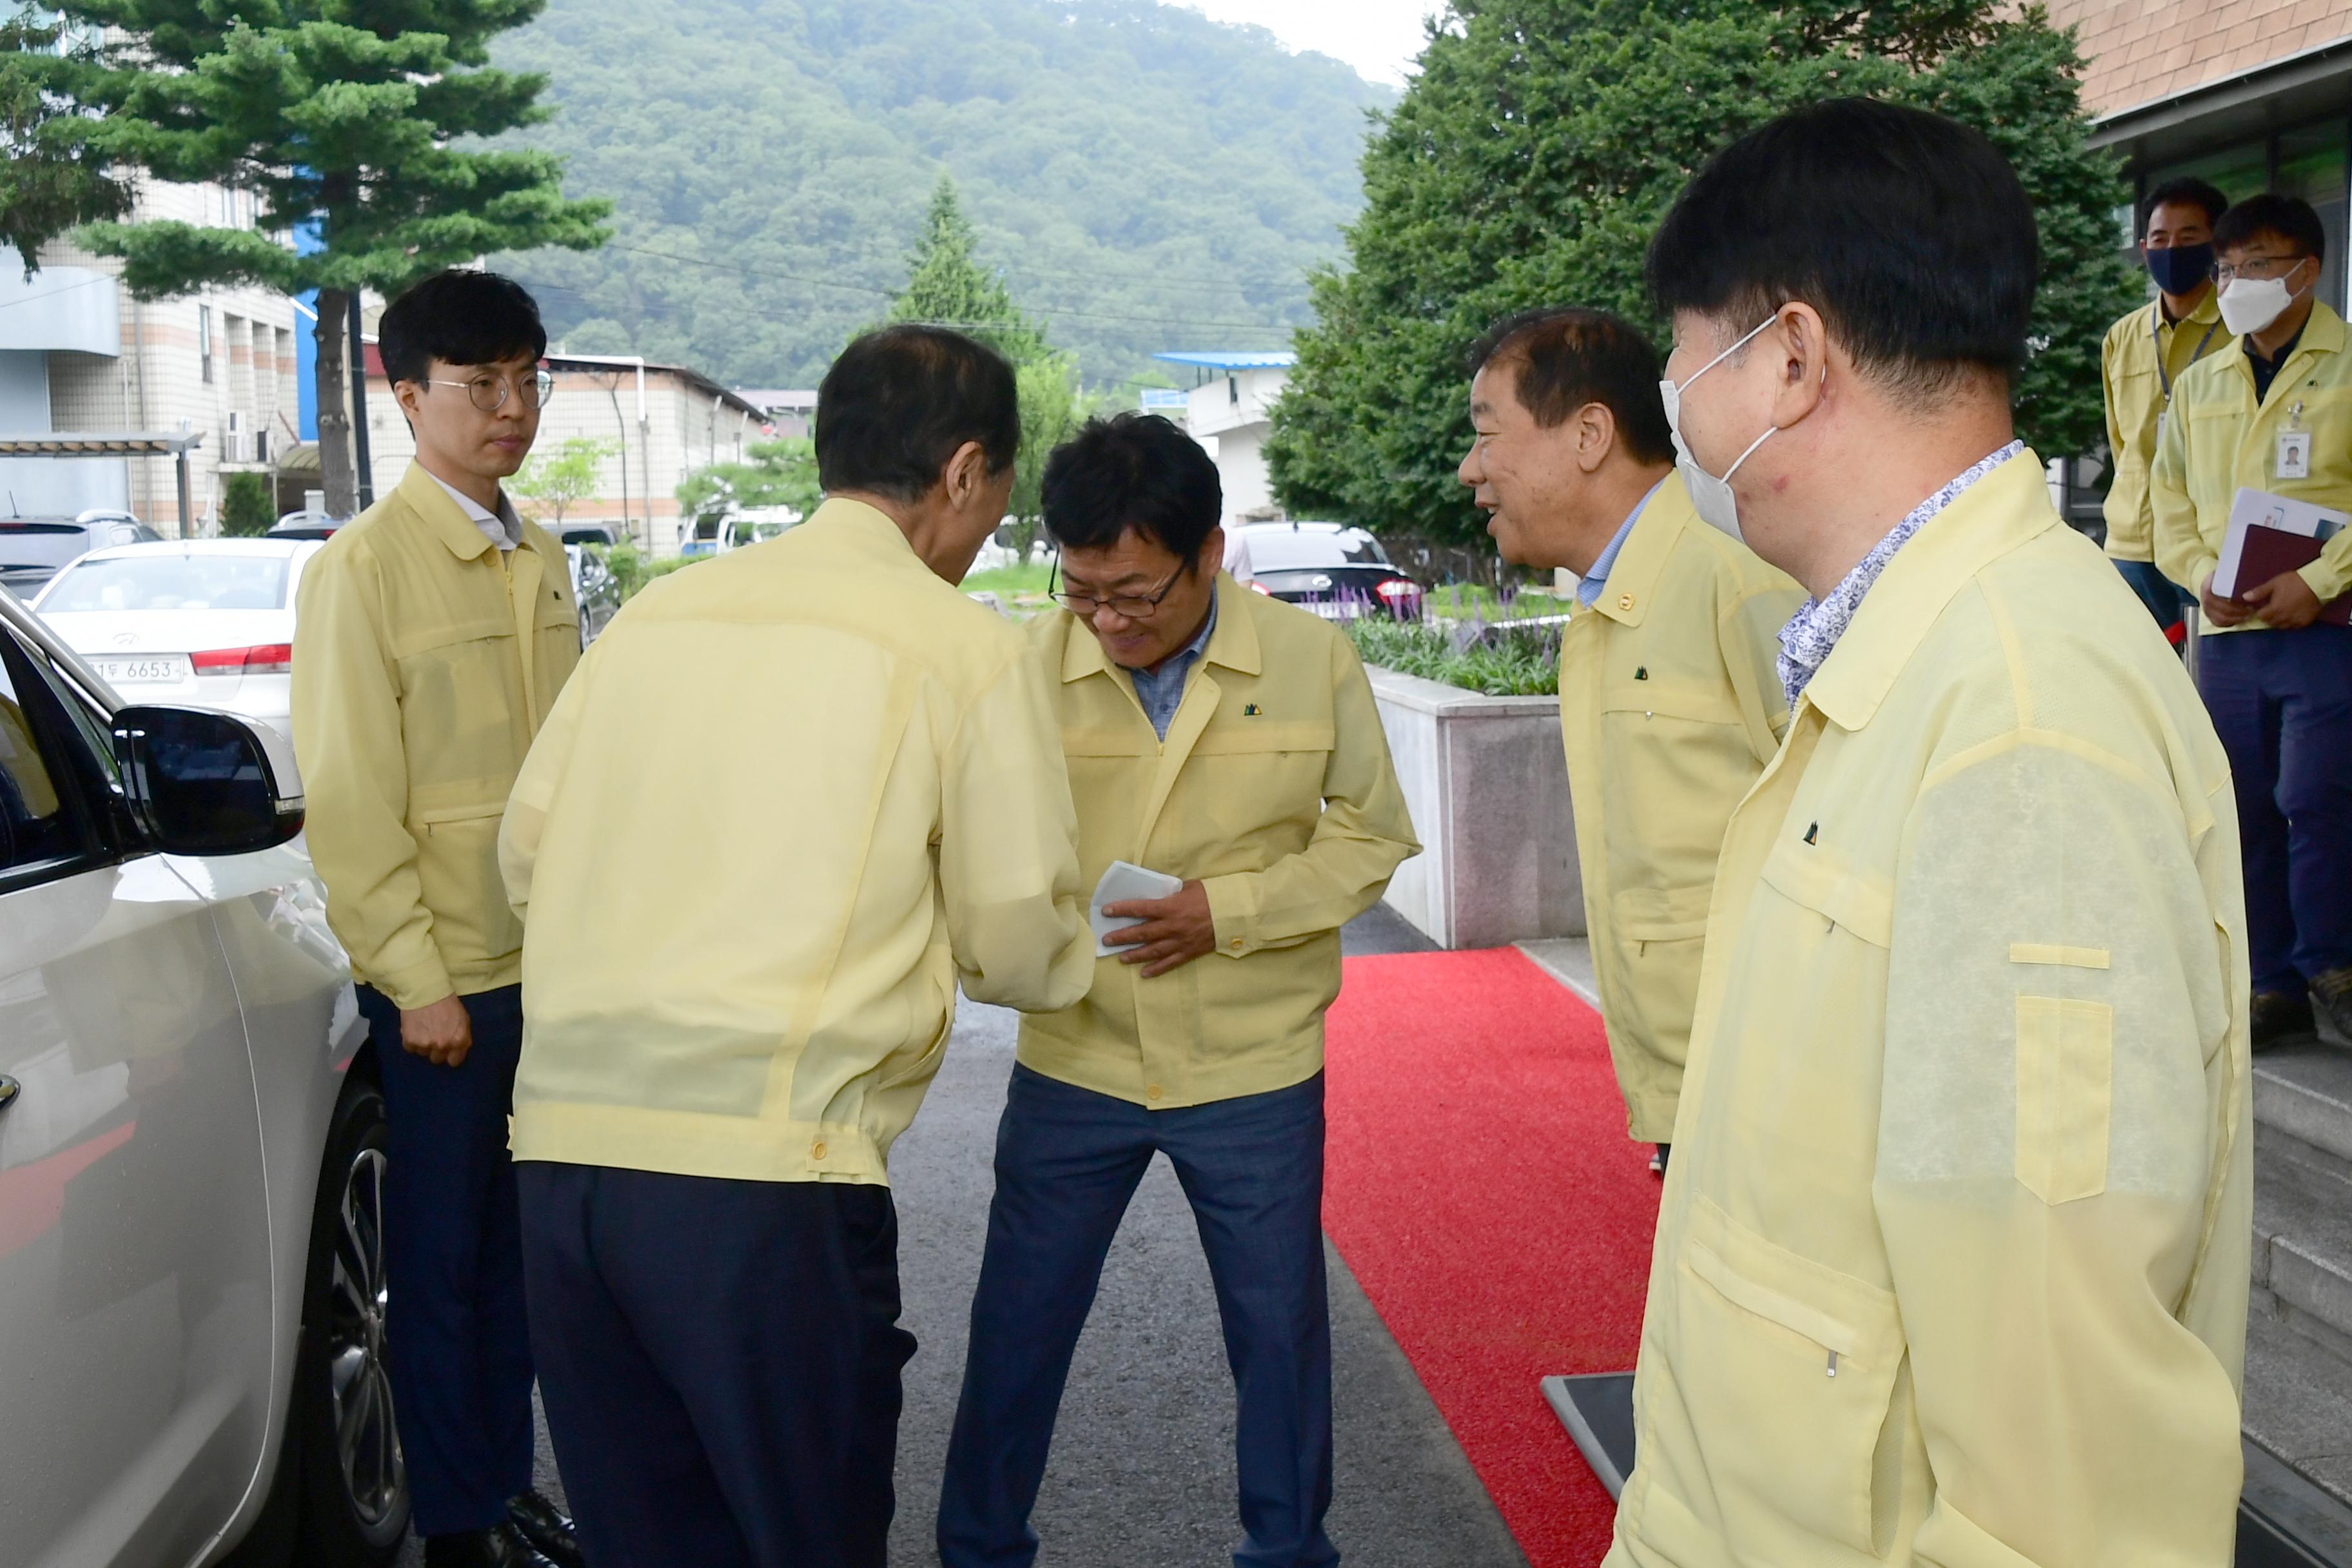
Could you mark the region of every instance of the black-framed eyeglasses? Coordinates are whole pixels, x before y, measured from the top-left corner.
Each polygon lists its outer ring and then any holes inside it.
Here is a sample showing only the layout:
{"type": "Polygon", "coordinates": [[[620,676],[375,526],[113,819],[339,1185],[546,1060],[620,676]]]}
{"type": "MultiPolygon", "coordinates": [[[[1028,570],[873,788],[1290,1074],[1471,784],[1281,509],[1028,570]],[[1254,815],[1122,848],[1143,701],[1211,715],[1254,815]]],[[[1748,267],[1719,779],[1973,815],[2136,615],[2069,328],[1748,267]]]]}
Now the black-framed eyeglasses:
{"type": "Polygon", "coordinates": [[[491,414],[503,406],[509,394],[510,385],[519,386],[524,407],[535,410],[543,406],[552,389],[552,374],[548,370],[541,369],[528,381],[511,384],[504,377],[486,373],[465,381],[426,378],[425,384],[457,387],[467,390],[471,403],[479,411],[491,414]]]}
{"type": "Polygon", "coordinates": [[[1087,620],[1107,607],[1127,619],[1142,619],[1150,616],[1193,564],[1188,562],[1181,566],[1155,591],[1147,596],[1118,595],[1103,597],[1079,593],[1058,591],[1058,553],[1050,576],[1048,595],[1056,605],[1087,620]]]}

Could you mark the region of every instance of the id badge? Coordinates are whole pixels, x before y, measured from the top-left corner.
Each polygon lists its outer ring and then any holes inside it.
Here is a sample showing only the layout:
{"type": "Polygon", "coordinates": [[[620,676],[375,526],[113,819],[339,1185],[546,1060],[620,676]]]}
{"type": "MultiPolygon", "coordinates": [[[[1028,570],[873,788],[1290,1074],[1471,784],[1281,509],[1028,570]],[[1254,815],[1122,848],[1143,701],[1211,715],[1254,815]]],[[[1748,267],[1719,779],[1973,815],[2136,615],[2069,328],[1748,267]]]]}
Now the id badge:
{"type": "Polygon", "coordinates": [[[2275,453],[2274,479],[2309,479],[2312,446],[2312,432],[2305,430],[2290,430],[2280,434],[2275,453]]]}

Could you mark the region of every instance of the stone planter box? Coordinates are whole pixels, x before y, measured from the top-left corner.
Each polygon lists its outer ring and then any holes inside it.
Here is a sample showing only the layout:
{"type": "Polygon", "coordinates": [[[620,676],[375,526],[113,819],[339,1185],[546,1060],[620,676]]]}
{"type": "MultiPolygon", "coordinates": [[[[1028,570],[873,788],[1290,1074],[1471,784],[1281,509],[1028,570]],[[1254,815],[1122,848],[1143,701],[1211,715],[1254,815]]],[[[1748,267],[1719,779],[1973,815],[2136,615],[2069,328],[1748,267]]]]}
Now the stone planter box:
{"type": "Polygon", "coordinates": [[[1556,697],[1487,697],[1436,682],[1370,666],[1369,673],[1396,768],[1423,852],[1397,869],[1384,901],[1442,948],[1463,949],[1501,946],[1518,941],[1585,934],[1580,879],[1556,697]]]}

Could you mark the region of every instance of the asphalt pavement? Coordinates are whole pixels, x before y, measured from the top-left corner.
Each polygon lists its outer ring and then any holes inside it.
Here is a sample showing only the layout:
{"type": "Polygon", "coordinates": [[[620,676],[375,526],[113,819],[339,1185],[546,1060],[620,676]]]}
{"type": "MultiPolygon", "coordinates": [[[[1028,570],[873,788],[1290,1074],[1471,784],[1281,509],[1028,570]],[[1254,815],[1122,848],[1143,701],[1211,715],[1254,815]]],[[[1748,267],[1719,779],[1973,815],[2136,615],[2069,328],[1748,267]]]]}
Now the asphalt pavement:
{"type": "MultiPolygon", "coordinates": [[[[1232,1396],[1210,1282],[1187,1205],[1164,1158],[1147,1175],[1111,1251],[1096,1307],[1077,1351],[1034,1525],[1043,1540],[1040,1568],[1223,1568],[1236,1542],[1232,1396]]],[[[892,1568],[929,1568],[938,1483],[961,1375],[968,1304],[977,1277],[992,1184],[990,1153],[1013,1057],[1016,1014],[964,1005],[943,1068],[915,1124],[894,1149],[890,1168],[899,1210],[904,1320],[920,1346],[908,1370],[898,1469],[898,1518],[892,1538],[892,1568]]],[[[1328,1529],[1348,1561],[1370,1568],[1525,1568],[1525,1560],[1402,1354],[1335,1251],[1328,1255],[1334,1325],[1337,1488],[1328,1529]]],[[[1429,945],[1382,909],[1348,931],[1350,952],[1409,951],[1429,945]]],[[[562,1495],[541,1432],[541,1472],[550,1491],[562,1495]]],[[[422,1561],[414,1542],[404,1564],[422,1561]]]]}

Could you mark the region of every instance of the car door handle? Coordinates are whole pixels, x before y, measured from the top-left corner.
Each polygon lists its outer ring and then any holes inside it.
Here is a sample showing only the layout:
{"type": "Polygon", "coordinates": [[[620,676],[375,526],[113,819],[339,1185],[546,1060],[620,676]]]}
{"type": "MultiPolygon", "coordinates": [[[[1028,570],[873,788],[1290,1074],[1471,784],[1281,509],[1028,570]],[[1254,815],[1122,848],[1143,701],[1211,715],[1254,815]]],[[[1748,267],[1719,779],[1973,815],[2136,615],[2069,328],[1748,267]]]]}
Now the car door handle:
{"type": "Polygon", "coordinates": [[[4,1112],[14,1105],[21,1092],[21,1085],[17,1079],[4,1074],[0,1074],[0,1112],[4,1112]]]}

